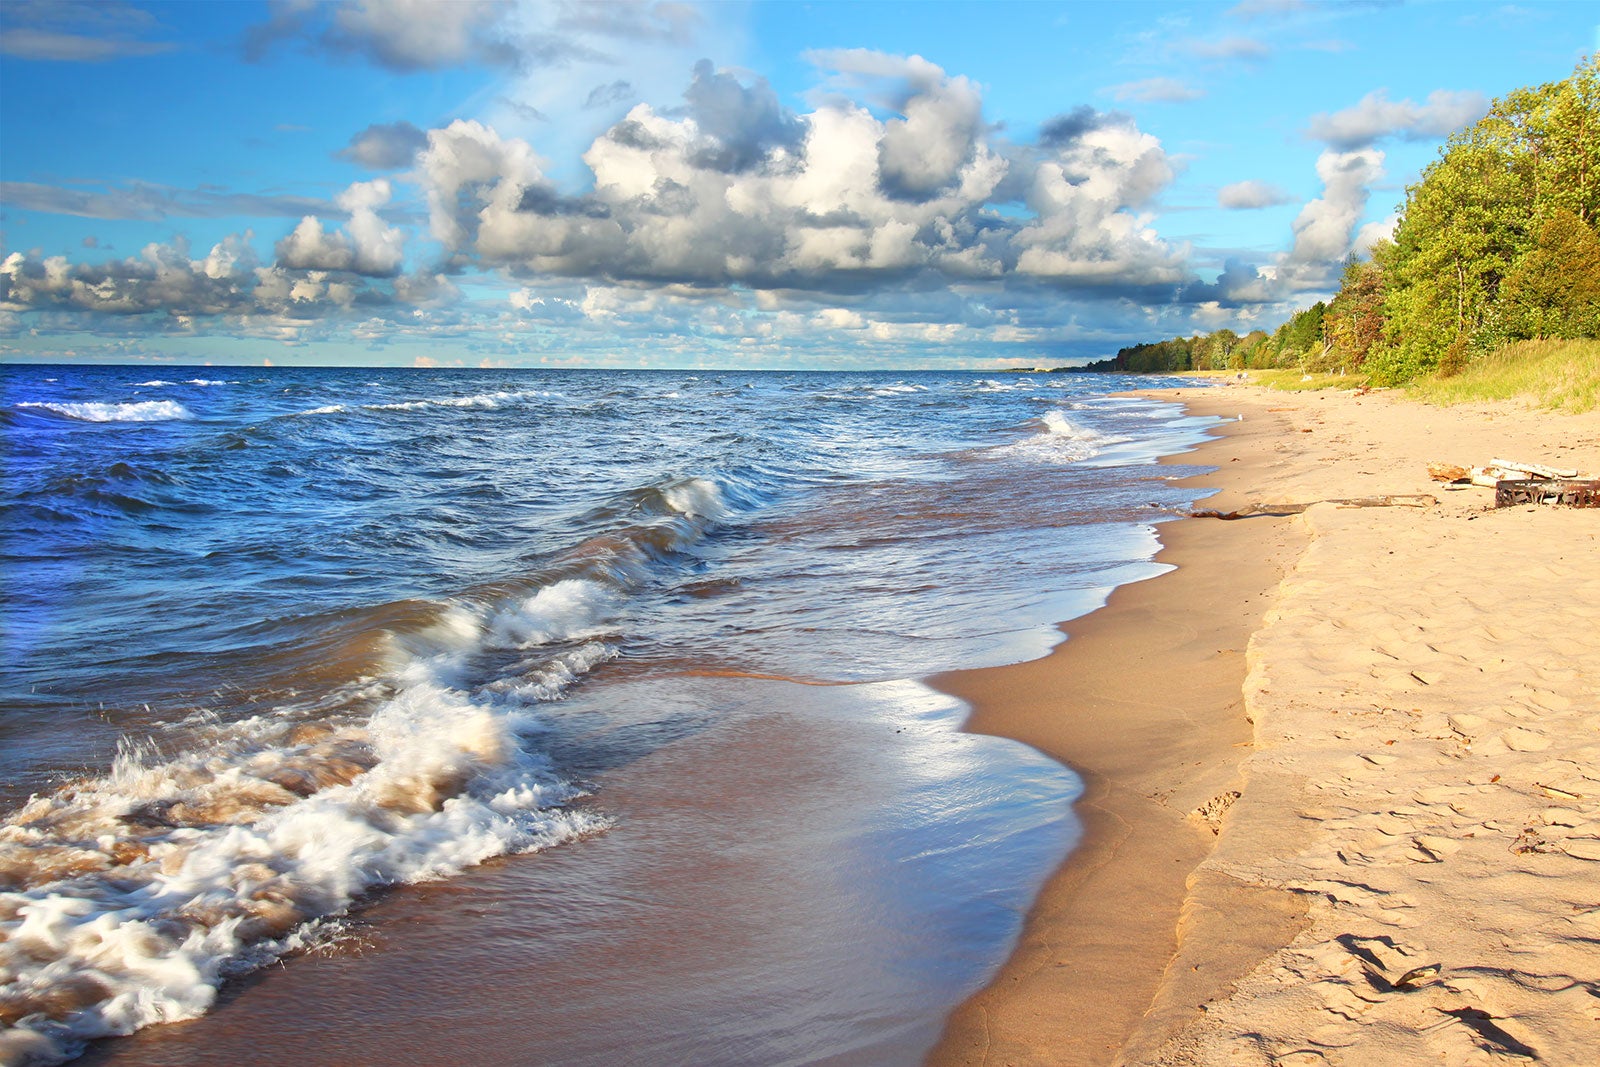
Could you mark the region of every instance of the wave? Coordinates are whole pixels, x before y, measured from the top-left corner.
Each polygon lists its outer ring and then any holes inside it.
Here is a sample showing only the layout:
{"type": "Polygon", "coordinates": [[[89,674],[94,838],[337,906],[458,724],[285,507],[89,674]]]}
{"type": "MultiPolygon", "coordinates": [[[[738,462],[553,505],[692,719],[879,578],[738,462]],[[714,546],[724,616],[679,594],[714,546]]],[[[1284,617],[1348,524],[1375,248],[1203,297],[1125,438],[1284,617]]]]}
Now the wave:
{"type": "Polygon", "coordinates": [[[17,408],[41,409],[66,418],[90,422],[152,422],[191,419],[193,414],[181,404],[173,401],[149,401],[122,403],[83,402],[79,403],[23,401],[16,404],[17,408]]]}
{"type": "Polygon", "coordinates": [[[200,726],[181,755],[163,756],[159,743],[124,744],[110,773],[31,800],[0,832],[0,1014],[13,1028],[0,1037],[0,1061],[57,1062],[76,1054],[87,1040],[205,1013],[223,980],[317,941],[329,922],[376,887],[441,878],[496,855],[550,847],[604,827],[604,817],[563,807],[582,794],[521,740],[536,724],[529,706],[561,697],[568,685],[611,654],[604,644],[587,640],[512,684],[471,688],[462,681],[471,657],[508,644],[523,652],[592,631],[610,602],[590,585],[570,580],[494,610],[451,604],[419,633],[389,635],[393,664],[385,677],[351,688],[344,701],[377,705],[367,717],[289,706],[233,724],[200,726]]]}
{"type": "Polygon", "coordinates": [[[990,454],[1023,459],[1031,462],[1051,464],[1067,464],[1089,459],[1120,439],[1074,421],[1061,409],[1049,409],[1035,422],[1036,432],[1027,438],[1001,447],[989,450],[990,454]]]}
{"type": "Polygon", "coordinates": [[[569,805],[585,792],[561,776],[534,743],[544,726],[540,708],[619,654],[614,640],[631,595],[650,580],[654,562],[697,541],[729,512],[718,482],[686,477],[635,490],[614,508],[634,520],[572,546],[535,574],[466,591],[448,601],[377,604],[341,640],[377,654],[321,653],[371,672],[331,682],[323,696],[229,722],[206,710],[157,730],[150,741],[124,742],[110,771],[32,798],[0,828],[0,1025],[0,1063],[57,1063],[78,1054],[87,1041],[204,1014],[224,980],[335,935],[339,916],[383,886],[442,878],[497,855],[548,848],[606,828],[605,815],[569,805]]]}
{"type": "MultiPolygon", "coordinates": [[[[197,378],[186,380],[183,384],[205,387],[226,385],[239,383],[225,380],[218,380],[197,378]]],[[[134,384],[136,388],[153,388],[173,386],[180,383],[166,380],[157,379],[134,384]]]]}
{"type": "Polygon", "coordinates": [[[842,401],[847,400],[853,401],[864,397],[885,399],[929,392],[929,387],[921,384],[898,381],[893,383],[853,384],[833,386],[816,394],[817,399],[842,401]]]}
{"type": "Polygon", "coordinates": [[[459,397],[432,398],[401,402],[363,405],[364,409],[373,411],[416,410],[432,407],[493,409],[518,401],[552,396],[548,392],[532,390],[516,391],[499,391],[459,397]]]}
{"type": "Polygon", "coordinates": [[[491,410],[513,405],[526,400],[559,398],[561,394],[540,390],[508,390],[482,393],[459,397],[442,397],[393,402],[352,405],[344,403],[333,403],[293,413],[294,416],[328,415],[356,411],[379,412],[401,412],[418,411],[433,408],[466,408],[491,410]]]}

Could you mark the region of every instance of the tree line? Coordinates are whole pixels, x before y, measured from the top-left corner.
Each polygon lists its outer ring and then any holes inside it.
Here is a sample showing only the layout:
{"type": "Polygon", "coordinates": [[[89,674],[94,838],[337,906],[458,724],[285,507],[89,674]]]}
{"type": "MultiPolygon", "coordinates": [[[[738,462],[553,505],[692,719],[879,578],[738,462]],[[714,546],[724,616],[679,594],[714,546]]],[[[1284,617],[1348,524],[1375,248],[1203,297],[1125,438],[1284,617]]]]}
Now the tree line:
{"type": "Polygon", "coordinates": [[[1452,135],[1407,194],[1393,238],[1375,245],[1369,258],[1346,260],[1337,294],[1298,312],[1271,334],[1258,329],[1242,337],[1230,330],[1129,346],[1086,369],[1143,372],[1290,367],[1310,372],[1360,372],[1376,384],[1398,384],[1429,373],[1449,374],[1510,342],[1533,338],[1600,338],[1600,57],[1590,56],[1562,81],[1515,91],[1496,101],[1482,120],[1452,135]]]}

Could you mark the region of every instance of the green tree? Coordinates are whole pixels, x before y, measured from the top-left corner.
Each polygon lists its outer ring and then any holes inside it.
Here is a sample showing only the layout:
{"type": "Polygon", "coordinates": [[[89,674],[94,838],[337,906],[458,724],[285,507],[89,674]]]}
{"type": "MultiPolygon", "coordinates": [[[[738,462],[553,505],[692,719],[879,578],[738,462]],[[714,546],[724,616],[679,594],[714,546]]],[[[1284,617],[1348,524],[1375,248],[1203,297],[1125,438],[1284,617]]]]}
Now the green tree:
{"type": "Polygon", "coordinates": [[[1353,256],[1346,262],[1339,291],[1328,306],[1325,324],[1340,370],[1355,370],[1362,367],[1374,347],[1382,338],[1385,321],[1383,301],[1385,289],[1382,261],[1392,247],[1386,242],[1375,249],[1372,260],[1362,261],[1353,256]]]}
{"type": "Polygon", "coordinates": [[[1238,335],[1230,329],[1224,328],[1205,335],[1197,336],[1192,340],[1191,347],[1193,367],[1197,370],[1223,370],[1229,367],[1233,352],[1240,342],[1238,335]]]}
{"type": "Polygon", "coordinates": [[[1534,338],[1563,338],[1600,337],[1600,235],[1572,211],[1558,207],[1550,213],[1540,231],[1537,245],[1524,255],[1506,279],[1503,288],[1507,318],[1518,336],[1534,338]]]}
{"type": "Polygon", "coordinates": [[[1269,339],[1256,348],[1251,366],[1260,368],[1277,367],[1309,367],[1318,364],[1324,356],[1326,346],[1323,328],[1327,305],[1320,301],[1310,307],[1297,312],[1274,332],[1269,339]]]}
{"type": "Polygon", "coordinates": [[[1600,217],[1600,63],[1590,56],[1566,80],[1507,94],[1478,123],[1452,136],[1417,184],[1410,187],[1384,273],[1384,341],[1369,350],[1368,365],[1380,383],[1400,382],[1437,367],[1446,369],[1512,338],[1515,315],[1501,299],[1502,286],[1536,243],[1544,221],[1558,211],[1568,212],[1590,229],[1600,217]]]}

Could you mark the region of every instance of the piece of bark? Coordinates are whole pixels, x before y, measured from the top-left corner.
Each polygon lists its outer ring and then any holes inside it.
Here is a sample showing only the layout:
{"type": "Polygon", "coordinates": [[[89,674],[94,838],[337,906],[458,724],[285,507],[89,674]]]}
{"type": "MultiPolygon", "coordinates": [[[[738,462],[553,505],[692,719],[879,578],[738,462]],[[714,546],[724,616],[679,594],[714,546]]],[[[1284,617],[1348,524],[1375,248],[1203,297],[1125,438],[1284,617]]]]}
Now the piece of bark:
{"type": "Polygon", "coordinates": [[[1465,480],[1470,477],[1470,471],[1465,467],[1453,464],[1437,463],[1428,464],[1428,473],[1433,480],[1445,482],[1455,482],[1465,480]]]}

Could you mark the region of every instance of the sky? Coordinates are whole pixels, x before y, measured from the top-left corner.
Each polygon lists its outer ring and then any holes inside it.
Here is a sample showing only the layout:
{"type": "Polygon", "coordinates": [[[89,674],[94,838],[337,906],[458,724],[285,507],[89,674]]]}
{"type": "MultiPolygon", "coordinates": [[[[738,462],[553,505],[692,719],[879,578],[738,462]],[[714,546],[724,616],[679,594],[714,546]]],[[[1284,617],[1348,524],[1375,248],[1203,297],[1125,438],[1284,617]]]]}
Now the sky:
{"type": "Polygon", "coordinates": [[[1563,79],[1600,45],[1600,3],[1259,0],[1225,3],[828,3],[661,0],[178,0],[0,0],[0,361],[515,367],[994,368],[1064,365],[1112,355],[1122,345],[1220,328],[1268,329],[1334,290],[1343,261],[1390,233],[1405,194],[1447,139],[1511,89],[1563,79]]]}

